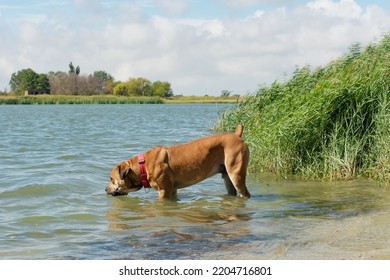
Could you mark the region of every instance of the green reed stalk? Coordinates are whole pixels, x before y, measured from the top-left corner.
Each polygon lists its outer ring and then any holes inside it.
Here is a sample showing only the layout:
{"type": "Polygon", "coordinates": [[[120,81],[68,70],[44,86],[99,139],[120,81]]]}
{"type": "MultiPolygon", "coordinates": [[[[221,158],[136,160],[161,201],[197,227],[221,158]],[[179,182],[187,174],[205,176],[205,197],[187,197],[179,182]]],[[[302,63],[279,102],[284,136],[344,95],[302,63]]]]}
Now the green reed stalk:
{"type": "Polygon", "coordinates": [[[324,67],[312,70],[307,66],[297,69],[286,83],[276,81],[269,87],[263,86],[255,93],[250,95],[233,109],[224,112],[216,126],[216,130],[234,130],[234,126],[239,122],[243,122],[246,128],[244,135],[251,148],[251,168],[255,171],[269,171],[284,175],[293,174],[309,178],[346,179],[363,175],[383,181],[390,181],[390,34],[383,37],[379,43],[370,45],[363,51],[359,45],[354,45],[346,55],[324,67]]]}

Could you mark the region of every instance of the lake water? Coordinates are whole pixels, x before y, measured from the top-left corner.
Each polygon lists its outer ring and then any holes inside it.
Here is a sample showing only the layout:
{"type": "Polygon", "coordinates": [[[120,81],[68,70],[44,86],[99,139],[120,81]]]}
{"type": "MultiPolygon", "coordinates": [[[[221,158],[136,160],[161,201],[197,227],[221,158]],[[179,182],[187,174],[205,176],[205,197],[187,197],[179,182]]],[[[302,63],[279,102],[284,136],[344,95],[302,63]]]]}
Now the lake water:
{"type": "Polygon", "coordinates": [[[220,110],[230,105],[216,104],[197,105],[95,105],[0,106],[0,259],[390,259],[390,191],[388,187],[364,180],[336,183],[289,181],[251,173],[246,184],[253,197],[249,200],[227,196],[222,179],[216,176],[178,192],[179,201],[159,201],[157,192],[140,190],[125,197],[112,197],[105,194],[110,172],[114,165],[158,145],[173,145],[211,134],[211,129],[219,117],[220,110]]]}

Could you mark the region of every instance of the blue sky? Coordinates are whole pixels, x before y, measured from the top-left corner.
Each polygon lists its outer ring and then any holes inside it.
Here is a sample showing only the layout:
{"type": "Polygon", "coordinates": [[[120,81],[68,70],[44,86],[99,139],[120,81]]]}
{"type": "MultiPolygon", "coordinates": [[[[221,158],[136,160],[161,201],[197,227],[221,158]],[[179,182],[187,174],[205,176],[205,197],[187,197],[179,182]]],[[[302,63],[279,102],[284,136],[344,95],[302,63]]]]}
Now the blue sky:
{"type": "Polygon", "coordinates": [[[145,77],[152,81],[159,80],[171,82],[175,94],[218,95],[224,90],[230,90],[240,95],[255,91],[259,84],[267,84],[276,79],[285,79],[297,65],[324,65],[343,54],[353,42],[365,44],[376,41],[384,34],[390,32],[390,1],[380,0],[367,1],[363,0],[209,0],[137,0],[133,1],[95,0],[30,0],[26,1],[0,0],[0,90],[9,89],[9,80],[13,72],[30,67],[41,74],[51,71],[67,71],[69,62],[80,66],[82,75],[86,75],[98,70],[104,70],[114,76],[116,80],[124,81],[131,77],[145,77]]]}

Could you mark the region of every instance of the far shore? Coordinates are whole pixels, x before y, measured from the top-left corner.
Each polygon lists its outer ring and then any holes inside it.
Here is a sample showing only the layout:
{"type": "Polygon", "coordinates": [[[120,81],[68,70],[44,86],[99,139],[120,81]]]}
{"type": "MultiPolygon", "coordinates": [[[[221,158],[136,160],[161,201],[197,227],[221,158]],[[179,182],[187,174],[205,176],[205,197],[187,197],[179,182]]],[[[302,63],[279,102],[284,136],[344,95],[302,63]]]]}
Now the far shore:
{"type": "Polygon", "coordinates": [[[243,98],[242,97],[236,96],[221,97],[217,96],[176,96],[168,98],[164,98],[151,96],[130,97],[109,95],[96,95],[92,96],[74,95],[36,95],[26,96],[4,95],[0,97],[0,105],[37,105],[60,104],[179,104],[202,103],[236,103],[243,98]]]}
{"type": "Polygon", "coordinates": [[[218,96],[176,96],[168,98],[164,98],[164,103],[236,103],[240,101],[244,97],[238,96],[230,96],[226,97],[218,96]]]}

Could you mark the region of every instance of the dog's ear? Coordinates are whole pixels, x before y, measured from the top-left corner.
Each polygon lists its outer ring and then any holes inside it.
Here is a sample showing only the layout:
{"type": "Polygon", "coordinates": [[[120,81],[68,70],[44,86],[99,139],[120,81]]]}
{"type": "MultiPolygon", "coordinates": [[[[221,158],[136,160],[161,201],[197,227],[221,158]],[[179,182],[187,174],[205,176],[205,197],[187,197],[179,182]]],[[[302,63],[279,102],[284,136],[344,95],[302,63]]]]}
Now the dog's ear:
{"type": "Polygon", "coordinates": [[[121,181],[122,180],[125,178],[131,169],[129,164],[125,162],[121,162],[123,163],[118,164],[118,170],[121,181]]]}

